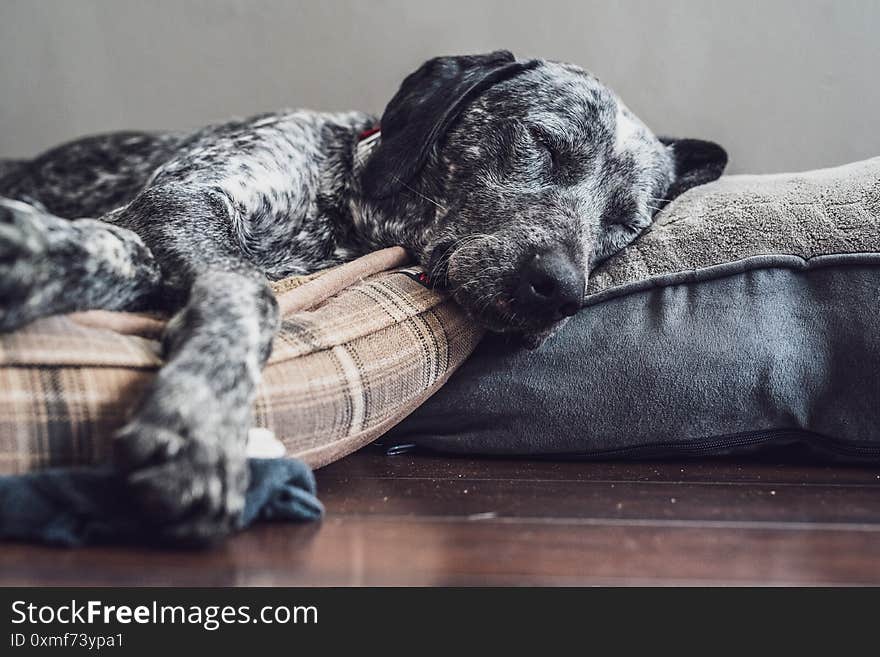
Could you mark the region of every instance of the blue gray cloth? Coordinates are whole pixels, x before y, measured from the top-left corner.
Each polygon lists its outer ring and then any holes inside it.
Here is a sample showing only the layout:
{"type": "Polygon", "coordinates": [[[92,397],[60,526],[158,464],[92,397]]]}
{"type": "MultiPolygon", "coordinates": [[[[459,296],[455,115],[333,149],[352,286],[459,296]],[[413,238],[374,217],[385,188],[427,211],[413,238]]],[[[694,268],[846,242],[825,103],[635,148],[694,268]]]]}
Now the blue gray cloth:
{"type": "Polygon", "coordinates": [[[532,456],[543,455],[598,458],[673,457],[685,455],[722,455],[765,446],[801,442],[835,460],[880,459],[880,256],[874,264],[827,266],[801,271],[778,268],[751,270],[694,285],[672,285],[621,297],[584,310],[538,350],[525,352],[496,335],[485,339],[470,358],[437,393],[386,436],[386,444],[410,443],[445,452],[532,456]]]}
{"type": "MultiPolygon", "coordinates": [[[[0,477],[0,539],[38,542],[73,547],[99,543],[151,542],[156,534],[143,520],[126,490],[122,478],[109,467],[61,468],[0,477]]],[[[276,459],[250,459],[250,484],[239,526],[244,528],[259,520],[300,521],[316,520],[323,515],[323,507],[317,498],[314,475],[306,464],[296,459],[280,458],[276,459]]]]}

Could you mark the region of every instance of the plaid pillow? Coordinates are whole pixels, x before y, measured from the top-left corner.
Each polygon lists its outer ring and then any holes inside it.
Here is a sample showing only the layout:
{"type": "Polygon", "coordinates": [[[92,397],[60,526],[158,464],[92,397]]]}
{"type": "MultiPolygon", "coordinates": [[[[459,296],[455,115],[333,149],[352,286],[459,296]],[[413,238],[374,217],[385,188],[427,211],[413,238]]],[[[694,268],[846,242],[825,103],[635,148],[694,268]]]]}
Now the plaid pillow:
{"type": "MultiPolygon", "coordinates": [[[[418,282],[417,271],[400,268],[407,261],[403,248],[386,249],[316,275],[284,280],[274,285],[283,320],[255,402],[255,425],[272,430],[290,453],[318,468],[367,444],[400,421],[439,388],[473,350],[482,334],[449,299],[418,282]]],[[[119,428],[161,362],[158,338],[165,323],[162,319],[136,314],[93,311],[41,319],[17,332],[0,336],[0,474],[19,473],[43,467],[100,462],[108,457],[113,433],[119,428]]]]}

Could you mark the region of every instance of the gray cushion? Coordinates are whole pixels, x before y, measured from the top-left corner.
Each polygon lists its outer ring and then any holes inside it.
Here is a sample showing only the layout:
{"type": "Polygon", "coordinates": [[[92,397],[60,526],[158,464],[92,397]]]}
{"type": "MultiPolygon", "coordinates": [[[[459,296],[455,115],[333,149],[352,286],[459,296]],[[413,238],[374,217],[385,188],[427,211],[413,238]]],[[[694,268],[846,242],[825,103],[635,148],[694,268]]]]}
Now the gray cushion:
{"type": "Polygon", "coordinates": [[[603,264],[591,277],[585,309],[536,352],[518,351],[501,336],[489,336],[446,386],[392,432],[388,439],[452,452],[606,457],[723,453],[760,445],[801,441],[841,457],[880,458],[880,158],[833,169],[772,176],[732,176],[692,190],[673,202],[635,243],[603,264]]]}

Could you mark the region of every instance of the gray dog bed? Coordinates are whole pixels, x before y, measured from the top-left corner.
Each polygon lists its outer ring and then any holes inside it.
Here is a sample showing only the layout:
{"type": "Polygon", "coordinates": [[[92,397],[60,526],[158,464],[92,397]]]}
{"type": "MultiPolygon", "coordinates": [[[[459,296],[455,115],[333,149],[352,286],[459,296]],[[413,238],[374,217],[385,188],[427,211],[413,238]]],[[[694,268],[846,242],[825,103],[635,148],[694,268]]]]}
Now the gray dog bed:
{"type": "Polygon", "coordinates": [[[587,307],[536,352],[518,351],[501,336],[489,336],[445,387],[394,430],[386,440],[460,453],[572,456],[606,458],[728,453],[770,444],[802,443],[838,458],[880,458],[880,157],[842,167],[796,174],[727,177],[688,192],[668,206],[639,240],[595,270],[588,287],[587,307]]]}

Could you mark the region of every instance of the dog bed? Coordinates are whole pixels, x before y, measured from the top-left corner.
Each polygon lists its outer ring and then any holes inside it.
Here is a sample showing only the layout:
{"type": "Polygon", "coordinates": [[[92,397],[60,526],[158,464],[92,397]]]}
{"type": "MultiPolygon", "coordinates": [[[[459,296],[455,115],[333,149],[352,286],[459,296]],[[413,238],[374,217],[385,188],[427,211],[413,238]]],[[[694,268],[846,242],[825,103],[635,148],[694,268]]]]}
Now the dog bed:
{"type": "MultiPolygon", "coordinates": [[[[316,468],[339,458],[372,441],[416,407],[445,381],[473,350],[483,332],[468,322],[456,305],[420,282],[418,271],[402,267],[408,259],[403,249],[393,247],[308,278],[292,278],[274,284],[283,319],[255,403],[255,425],[271,430],[291,455],[316,468]]],[[[112,437],[161,363],[159,341],[164,319],[127,313],[96,311],[41,319],[14,333],[0,336],[0,474],[17,474],[53,466],[101,463],[109,456],[112,437]]]]}
{"type": "Polygon", "coordinates": [[[728,177],[689,191],[670,204],[638,240],[595,270],[588,286],[587,307],[536,352],[517,351],[500,336],[489,337],[443,389],[390,433],[387,441],[461,453],[619,458],[731,453],[771,445],[796,443],[835,458],[880,460],[880,157],[840,167],[797,174],[728,177]]]}

